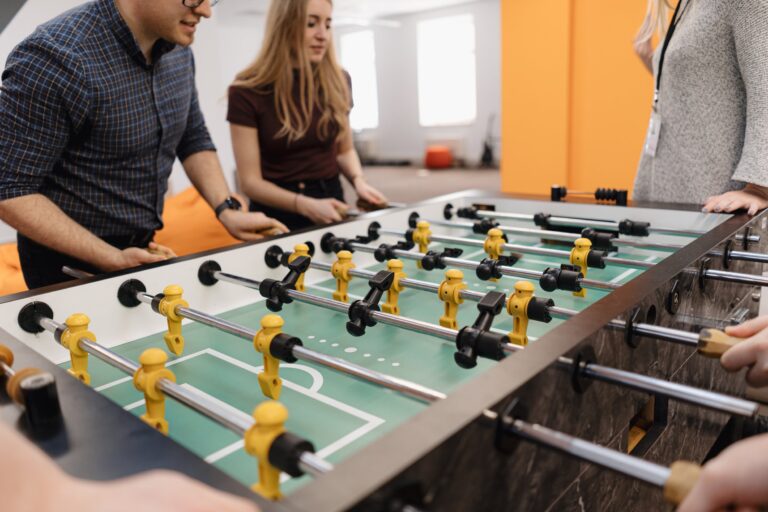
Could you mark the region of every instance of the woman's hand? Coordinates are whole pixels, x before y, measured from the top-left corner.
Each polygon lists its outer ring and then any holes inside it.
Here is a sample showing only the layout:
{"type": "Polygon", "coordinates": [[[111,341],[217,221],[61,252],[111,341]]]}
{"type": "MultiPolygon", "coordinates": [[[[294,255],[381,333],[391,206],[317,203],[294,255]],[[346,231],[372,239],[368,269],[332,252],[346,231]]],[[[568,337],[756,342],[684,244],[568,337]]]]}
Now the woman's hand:
{"type": "Polygon", "coordinates": [[[317,199],[299,194],[296,197],[296,205],[297,213],[306,217],[316,224],[326,224],[341,221],[349,209],[348,205],[333,198],[321,199],[317,199]]]}
{"type": "Polygon", "coordinates": [[[237,238],[244,241],[258,240],[268,236],[285,233],[289,231],[287,227],[277,220],[269,217],[260,212],[249,212],[241,210],[236,210],[228,209],[223,211],[219,217],[219,220],[233,237],[237,238]]]}
{"type": "Polygon", "coordinates": [[[703,212],[728,213],[745,208],[751,217],[758,212],[768,207],[768,188],[763,187],[752,184],[748,184],[743,190],[727,192],[723,194],[709,197],[706,201],[702,209],[703,212]]]}
{"type": "Polygon", "coordinates": [[[363,176],[358,176],[353,183],[356,192],[359,198],[376,206],[386,206],[387,200],[385,196],[375,188],[368,184],[363,176]]]}

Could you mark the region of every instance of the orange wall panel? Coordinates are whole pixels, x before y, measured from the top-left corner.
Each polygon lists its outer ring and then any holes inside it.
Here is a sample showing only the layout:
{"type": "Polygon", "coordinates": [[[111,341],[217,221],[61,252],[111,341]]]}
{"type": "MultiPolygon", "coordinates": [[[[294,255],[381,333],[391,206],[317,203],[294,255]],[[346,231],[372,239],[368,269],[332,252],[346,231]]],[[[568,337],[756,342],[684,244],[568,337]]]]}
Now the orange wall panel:
{"type": "Polygon", "coordinates": [[[542,1],[502,0],[502,190],[506,192],[547,193],[551,184],[564,184],[571,189],[592,190],[598,187],[631,188],[648,118],[653,85],[651,76],[633,53],[632,40],[644,14],[646,0],[625,0],[619,4],[595,0],[548,0],[542,1]]]}
{"type": "Polygon", "coordinates": [[[571,0],[502,0],[502,150],[502,191],[507,192],[540,192],[553,183],[565,181],[568,161],[568,89],[571,0]]]}

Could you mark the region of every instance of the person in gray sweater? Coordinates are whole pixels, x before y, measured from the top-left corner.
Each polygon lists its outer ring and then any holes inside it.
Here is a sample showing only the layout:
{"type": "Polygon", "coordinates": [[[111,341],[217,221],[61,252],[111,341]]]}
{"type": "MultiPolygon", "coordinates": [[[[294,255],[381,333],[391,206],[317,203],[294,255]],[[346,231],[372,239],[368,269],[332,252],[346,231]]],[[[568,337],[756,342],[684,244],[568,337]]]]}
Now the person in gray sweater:
{"type": "Polygon", "coordinates": [[[656,91],[654,106],[634,186],[634,200],[702,204],[705,212],[731,212],[742,209],[753,215],[768,206],[768,0],[681,0],[673,23],[667,27],[670,8],[666,0],[649,0],[649,11],[635,41],[635,49],[647,67],[654,72],[656,91]],[[655,32],[660,32],[661,42],[654,53],[651,42],[655,32]]]}

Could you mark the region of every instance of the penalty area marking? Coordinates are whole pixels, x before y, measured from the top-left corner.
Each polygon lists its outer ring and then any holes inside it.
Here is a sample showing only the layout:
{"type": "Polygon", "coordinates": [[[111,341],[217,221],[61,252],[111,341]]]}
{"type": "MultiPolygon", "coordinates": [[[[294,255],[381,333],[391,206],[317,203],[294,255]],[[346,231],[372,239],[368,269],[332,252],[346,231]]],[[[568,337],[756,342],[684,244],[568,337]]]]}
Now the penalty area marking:
{"type": "MultiPolygon", "coordinates": [[[[329,397],[318,392],[323,384],[323,377],[317,370],[303,365],[291,364],[282,364],[281,368],[291,368],[306,372],[313,378],[312,386],[307,388],[283,379],[283,386],[361,420],[366,423],[318,451],[317,455],[324,458],[340,450],[385,423],[384,419],[329,397]]],[[[253,366],[221,353],[213,349],[208,348],[169,362],[168,366],[202,355],[210,355],[251,373],[256,374],[263,370],[263,366],[253,366]]],[[[243,441],[239,440],[205,457],[206,462],[214,463],[243,448],[243,441]]],[[[230,405],[187,383],[181,385],[220,405],[221,407],[242,412],[230,405]]],[[[106,389],[133,380],[129,377],[120,379],[100,387],[96,390],[106,389]]],[[[144,405],[145,401],[142,399],[128,405],[123,408],[128,411],[144,405]]],[[[283,475],[283,480],[290,477],[283,475]]]]}

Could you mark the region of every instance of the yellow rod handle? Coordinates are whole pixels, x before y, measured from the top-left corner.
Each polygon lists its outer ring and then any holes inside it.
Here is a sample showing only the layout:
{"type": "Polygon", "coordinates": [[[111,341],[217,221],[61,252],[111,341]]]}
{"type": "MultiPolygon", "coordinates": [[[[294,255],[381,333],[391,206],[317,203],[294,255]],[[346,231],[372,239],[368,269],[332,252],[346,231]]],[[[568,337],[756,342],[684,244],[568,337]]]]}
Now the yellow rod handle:
{"type": "Polygon", "coordinates": [[[744,338],[739,338],[727,335],[725,332],[714,329],[703,329],[700,333],[698,347],[698,353],[706,357],[719,359],[725,352],[734,346],[744,341],[744,338]]]}
{"type": "Polygon", "coordinates": [[[682,502],[696,484],[701,472],[701,467],[693,462],[683,461],[676,461],[670,467],[671,472],[669,477],[664,486],[663,493],[664,498],[667,502],[676,506],[682,502]]]}

